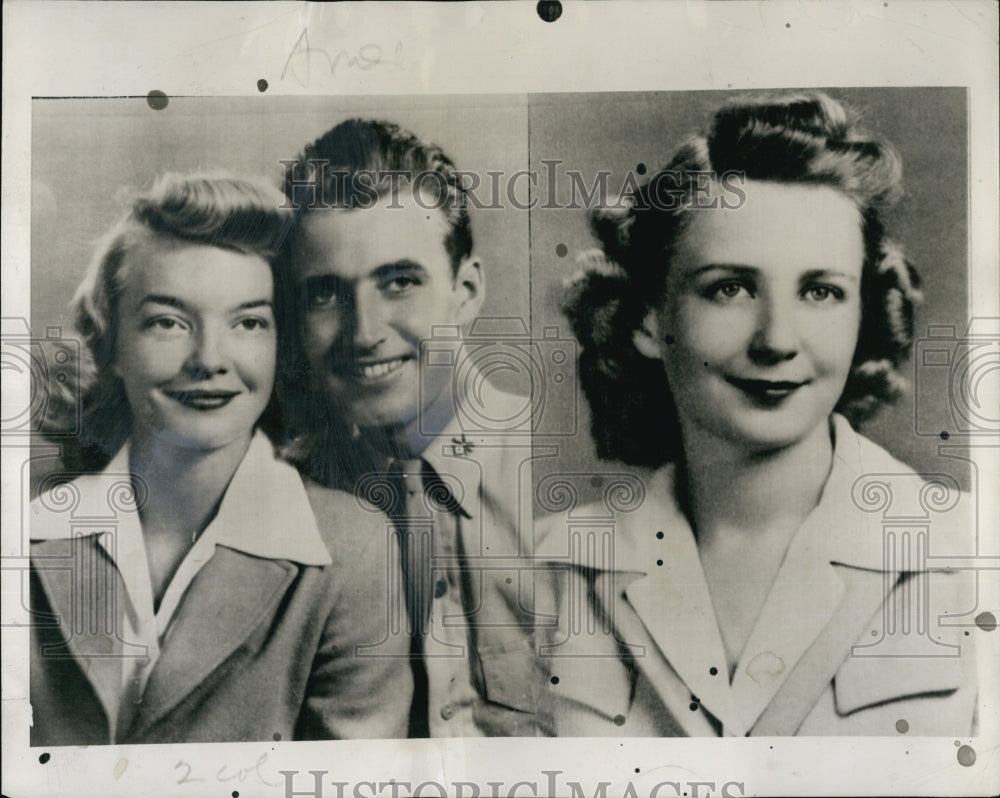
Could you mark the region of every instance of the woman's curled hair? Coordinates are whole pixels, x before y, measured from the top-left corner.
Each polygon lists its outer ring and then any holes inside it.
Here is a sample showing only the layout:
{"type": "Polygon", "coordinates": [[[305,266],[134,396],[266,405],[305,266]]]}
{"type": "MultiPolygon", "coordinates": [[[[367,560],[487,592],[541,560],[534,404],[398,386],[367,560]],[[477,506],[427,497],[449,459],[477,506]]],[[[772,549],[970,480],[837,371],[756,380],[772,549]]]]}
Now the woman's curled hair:
{"type": "Polygon", "coordinates": [[[280,435],[282,424],[278,394],[291,377],[281,371],[294,368],[294,326],[286,320],[294,310],[294,293],[285,271],[274,266],[292,219],[281,191],[262,180],[240,178],[221,173],[189,174],[167,173],[156,179],[149,190],[132,196],[125,211],[99,242],[71,304],[75,326],[83,341],[76,385],[47,383],[47,405],[41,431],[63,443],[63,463],[68,471],[93,471],[103,467],[131,434],[132,418],[121,380],[114,372],[115,342],[119,324],[119,303],[128,279],[127,253],[152,237],[185,244],[208,245],[263,258],[271,266],[274,288],[274,309],[278,331],[279,371],[275,393],[259,424],[272,436],[280,435]]]}
{"type": "Polygon", "coordinates": [[[912,348],[914,307],[920,299],[918,276],[898,246],[884,235],[883,216],[901,194],[902,165],[891,146],[861,129],[848,109],[822,92],[765,97],[728,103],[716,112],[706,134],[684,141],[666,166],[613,207],[598,209],[591,214],[591,228],[601,247],[584,255],[584,271],[572,280],[562,307],[580,344],[579,369],[581,384],[591,409],[593,435],[599,457],[638,466],[658,467],[678,457],[679,431],[673,400],[662,364],[639,354],[632,341],[649,310],[662,299],[666,273],[679,238],[693,215],[683,208],[704,186],[705,173],[738,174],[746,179],[833,187],[852,199],[861,216],[865,254],[862,275],[862,319],[851,371],[836,409],[856,425],[871,417],[883,403],[895,401],[906,382],[898,370],[912,348]]]}

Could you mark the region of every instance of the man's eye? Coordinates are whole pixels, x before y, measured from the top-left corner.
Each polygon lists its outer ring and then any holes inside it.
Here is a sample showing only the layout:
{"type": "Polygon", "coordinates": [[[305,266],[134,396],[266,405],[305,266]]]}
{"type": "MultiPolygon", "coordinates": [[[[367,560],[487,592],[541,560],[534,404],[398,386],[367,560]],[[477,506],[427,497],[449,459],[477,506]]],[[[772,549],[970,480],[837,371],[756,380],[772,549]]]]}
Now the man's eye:
{"type": "Polygon", "coordinates": [[[404,275],[400,275],[385,281],[382,286],[384,291],[391,294],[402,294],[407,292],[421,283],[418,279],[411,276],[404,275]]]}
{"type": "Polygon", "coordinates": [[[336,292],[332,286],[324,285],[309,285],[306,289],[306,302],[309,308],[322,308],[335,304],[337,297],[336,292]]]}

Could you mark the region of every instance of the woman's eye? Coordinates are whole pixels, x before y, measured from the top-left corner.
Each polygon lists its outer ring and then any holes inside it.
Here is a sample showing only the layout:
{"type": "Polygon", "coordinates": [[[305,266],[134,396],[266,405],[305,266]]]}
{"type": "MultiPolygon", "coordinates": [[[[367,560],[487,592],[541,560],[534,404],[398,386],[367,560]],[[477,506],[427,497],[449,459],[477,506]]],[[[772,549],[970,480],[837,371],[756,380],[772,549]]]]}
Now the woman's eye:
{"type": "Polygon", "coordinates": [[[185,327],[181,321],[177,319],[169,317],[156,317],[146,321],[143,328],[165,333],[174,333],[182,331],[185,327]]]}
{"type": "Polygon", "coordinates": [[[833,286],[821,285],[816,285],[808,288],[805,293],[806,298],[816,302],[825,302],[833,299],[838,300],[843,298],[843,291],[833,286]]]}
{"type": "Polygon", "coordinates": [[[270,323],[266,319],[255,317],[250,317],[239,320],[238,324],[241,329],[248,331],[266,330],[270,327],[270,323]]]}
{"type": "Polygon", "coordinates": [[[744,283],[737,281],[728,281],[716,284],[710,288],[708,294],[711,299],[728,300],[735,299],[744,295],[752,298],[753,295],[749,287],[744,283]]]}

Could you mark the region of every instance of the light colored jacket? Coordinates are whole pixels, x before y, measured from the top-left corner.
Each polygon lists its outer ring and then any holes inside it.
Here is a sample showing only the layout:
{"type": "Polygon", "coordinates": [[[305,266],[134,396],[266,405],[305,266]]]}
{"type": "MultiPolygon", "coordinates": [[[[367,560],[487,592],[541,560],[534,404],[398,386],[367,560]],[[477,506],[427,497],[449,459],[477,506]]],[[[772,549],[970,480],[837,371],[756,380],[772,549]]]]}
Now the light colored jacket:
{"type": "Polygon", "coordinates": [[[631,504],[587,505],[548,520],[541,555],[553,578],[539,608],[549,611],[540,653],[550,673],[549,708],[557,734],[566,736],[831,735],[969,735],[973,729],[977,693],[974,650],[976,600],[969,566],[974,552],[971,501],[947,475],[925,480],[835,416],[835,460],[820,502],[795,536],[730,682],[720,635],[692,531],[674,496],[674,468],[663,468],[633,494],[631,504]]]}
{"type": "Polygon", "coordinates": [[[377,608],[386,600],[388,574],[398,567],[398,555],[381,519],[362,510],[352,496],[303,482],[292,467],[275,459],[266,438],[257,437],[233,478],[213,523],[224,525],[213,555],[198,571],[179,604],[128,728],[113,731],[122,688],[122,656],[140,656],[142,651],[123,637],[126,585],[97,537],[121,524],[139,524],[128,472],[85,475],[36,499],[31,506],[31,607],[35,621],[31,633],[30,689],[33,718],[31,745],[84,745],[124,743],[255,741],[285,739],[390,738],[405,736],[412,684],[404,640],[380,647],[381,658],[364,653],[388,636],[377,608]]]}

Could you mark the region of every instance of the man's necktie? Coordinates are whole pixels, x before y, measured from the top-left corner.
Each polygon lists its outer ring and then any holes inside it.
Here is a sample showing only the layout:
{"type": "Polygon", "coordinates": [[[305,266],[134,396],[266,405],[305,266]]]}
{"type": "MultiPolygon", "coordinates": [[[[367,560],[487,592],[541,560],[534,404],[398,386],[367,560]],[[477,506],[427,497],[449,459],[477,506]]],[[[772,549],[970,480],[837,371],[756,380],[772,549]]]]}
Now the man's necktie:
{"type": "Polygon", "coordinates": [[[390,469],[394,484],[395,504],[390,514],[399,535],[406,604],[411,623],[414,684],[414,702],[411,710],[410,737],[429,737],[429,686],[424,657],[424,638],[431,634],[430,624],[432,604],[436,588],[447,579],[447,559],[455,547],[459,507],[446,483],[424,459],[395,460],[390,469]],[[436,552],[444,558],[438,573],[434,573],[433,556],[436,552]]]}
{"type": "Polygon", "coordinates": [[[396,504],[391,515],[399,536],[407,611],[410,617],[411,629],[417,638],[427,633],[432,599],[431,572],[432,535],[435,519],[425,498],[424,476],[425,464],[421,458],[394,462],[391,469],[396,485],[396,504]]]}

